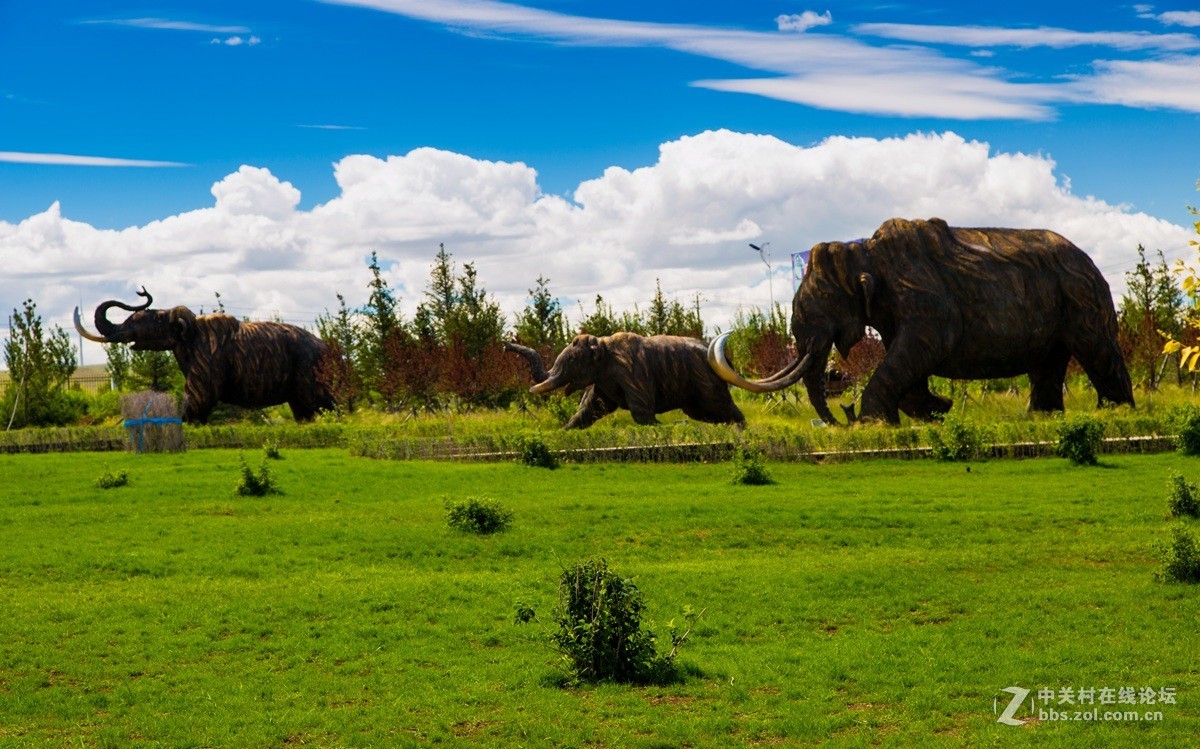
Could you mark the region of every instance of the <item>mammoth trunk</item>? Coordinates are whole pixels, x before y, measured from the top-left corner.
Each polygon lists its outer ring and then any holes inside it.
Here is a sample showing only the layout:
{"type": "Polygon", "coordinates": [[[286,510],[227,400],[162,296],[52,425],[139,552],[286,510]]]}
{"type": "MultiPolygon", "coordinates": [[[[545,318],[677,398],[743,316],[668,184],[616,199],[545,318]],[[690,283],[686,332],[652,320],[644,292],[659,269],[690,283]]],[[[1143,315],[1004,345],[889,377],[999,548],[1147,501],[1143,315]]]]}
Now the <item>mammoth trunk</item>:
{"type": "Polygon", "coordinates": [[[526,360],[530,369],[531,376],[535,383],[540,384],[547,380],[549,376],[545,368],[540,355],[537,351],[531,348],[506,341],[503,345],[504,350],[508,352],[517,354],[526,360]]]}

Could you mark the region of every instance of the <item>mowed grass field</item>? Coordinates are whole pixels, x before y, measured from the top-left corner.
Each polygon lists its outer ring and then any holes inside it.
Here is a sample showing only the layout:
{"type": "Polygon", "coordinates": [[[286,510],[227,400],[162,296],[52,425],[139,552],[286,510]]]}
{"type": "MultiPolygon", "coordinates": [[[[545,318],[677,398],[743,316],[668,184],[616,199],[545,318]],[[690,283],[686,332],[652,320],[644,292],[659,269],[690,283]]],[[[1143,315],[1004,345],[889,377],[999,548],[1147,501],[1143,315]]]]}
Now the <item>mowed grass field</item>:
{"type": "MultiPolygon", "coordinates": [[[[1156,582],[1154,543],[1168,539],[1165,484],[1172,470],[1200,479],[1200,461],[1175,455],[1105,457],[1100,468],[1079,468],[1057,459],[962,464],[883,461],[833,465],[769,464],[775,486],[732,487],[729,465],[571,465],[552,471],[515,465],[372,461],[333,450],[288,450],[269,464],[285,494],[259,498],[234,497],[240,453],[206,449],[178,455],[93,454],[0,456],[0,746],[318,747],[465,745],[509,747],[956,746],[1138,747],[1191,745],[1200,733],[1200,660],[1197,656],[1200,587],[1156,582]],[[563,686],[556,653],[539,640],[538,626],[514,624],[514,603],[532,603],[549,628],[561,567],[597,555],[637,582],[659,630],[686,605],[707,610],[681,655],[686,678],[668,686],[563,686]],[[1173,688],[1176,704],[1119,707],[1162,712],[1162,720],[997,723],[1012,688],[1173,688]],[[461,534],[446,527],[443,499],[489,496],[516,512],[514,527],[491,538],[461,534]],[[129,472],[129,486],[102,491],[92,484],[106,468],[129,472]]],[[[262,453],[244,453],[254,467],[262,453]]]]}

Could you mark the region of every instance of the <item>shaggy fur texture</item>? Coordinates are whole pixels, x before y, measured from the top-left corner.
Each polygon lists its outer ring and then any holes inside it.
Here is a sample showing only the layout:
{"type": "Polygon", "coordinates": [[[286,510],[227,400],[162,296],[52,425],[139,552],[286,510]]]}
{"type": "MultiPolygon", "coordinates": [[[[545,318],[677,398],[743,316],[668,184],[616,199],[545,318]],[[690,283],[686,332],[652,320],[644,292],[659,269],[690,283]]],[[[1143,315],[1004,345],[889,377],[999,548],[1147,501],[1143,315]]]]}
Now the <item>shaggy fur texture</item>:
{"type": "Polygon", "coordinates": [[[1062,236],[1046,230],[953,228],[937,218],[928,221],[888,220],[867,241],[816,244],[793,304],[792,329],[800,355],[811,351],[818,360],[804,379],[810,399],[824,420],[833,421],[823,395],[824,362],[834,344],[844,356],[869,326],[878,331],[888,352],[863,391],[860,416],[897,423],[900,411],[924,420],[949,411],[951,402],[928,391],[929,375],[958,379],[992,379],[1028,374],[1031,382],[1031,410],[1063,410],[1063,385],[1069,359],[1076,358],[1093,384],[1102,403],[1133,404],[1131,381],[1117,344],[1117,321],[1109,287],[1089,256],[1062,236]]]}
{"type": "Polygon", "coordinates": [[[318,376],[316,367],[328,348],[317,336],[297,326],[272,322],[242,322],[227,314],[196,315],[184,306],[167,310],[147,309],[136,311],[125,321],[117,325],[105,324],[101,310],[97,314],[97,322],[112,343],[129,343],[135,348],[149,350],[171,350],[185,378],[185,422],[205,423],[218,402],[256,409],[288,402],[297,421],[310,421],[320,409],[333,409],[334,403],[328,389],[318,376]]]}
{"type": "Polygon", "coordinates": [[[536,351],[507,343],[506,349],[522,354],[530,363],[532,376],[539,383],[531,391],[545,393],[565,386],[567,394],[584,390],[579,408],[565,428],[584,428],[619,408],[628,409],[637,424],[657,424],[656,414],[680,408],[690,418],[711,423],[744,424],[744,416],[733,402],[728,385],[708,367],[706,344],[694,339],[672,336],[644,336],[620,331],[612,336],[600,337],[584,334],[578,336],[560,353],[549,372],[544,371],[536,351]]]}

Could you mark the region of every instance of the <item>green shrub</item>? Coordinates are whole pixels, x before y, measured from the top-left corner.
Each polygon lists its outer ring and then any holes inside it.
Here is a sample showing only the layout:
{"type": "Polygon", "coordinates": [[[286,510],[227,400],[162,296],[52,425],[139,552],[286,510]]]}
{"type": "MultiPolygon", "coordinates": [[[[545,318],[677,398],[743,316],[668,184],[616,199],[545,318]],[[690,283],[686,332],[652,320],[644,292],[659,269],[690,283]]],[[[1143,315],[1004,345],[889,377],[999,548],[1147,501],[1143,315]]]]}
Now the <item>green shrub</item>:
{"type": "Polygon", "coordinates": [[[514,513],[494,500],[486,498],[471,497],[454,503],[447,499],[444,503],[447,513],[447,522],[451,528],[464,532],[486,535],[505,530],[511,523],[514,513]]]}
{"type": "MultiPolygon", "coordinates": [[[[685,609],[683,616],[685,629],[678,628],[673,621],[667,624],[671,634],[671,649],[662,655],[656,651],[656,634],[642,627],[643,602],[641,592],[632,580],[622,577],[609,569],[604,558],[580,563],[563,571],[560,580],[560,602],[555,618],[558,630],[550,639],[562,655],[565,666],[574,679],[587,682],[612,681],[623,683],[667,683],[678,678],[675,661],[679,648],[688,638],[695,623],[703,613],[685,609]]],[[[517,620],[527,622],[534,618],[533,609],[523,605],[518,607],[517,620]]]]}
{"type": "Polygon", "coordinates": [[[235,489],[235,494],[239,496],[265,496],[269,494],[283,494],[276,484],[275,479],[268,467],[265,457],[257,472],[252,470],[243,457],[240,457],[241,463],[241,478],[235,489]]]}
{"type": "Polygon", "coordinates": [[[534,437],[522,439],[519,450],[518,461],[527,466],[545,468],[553,470],[558,467],[558,460],[555,454],[540,438],[534,437]]]}
{"type": "Polygon", "coordinates": [[[95,481],[95,486],[101,489],[109,489],[124,486],[128,484],[128,474],[126,470],[121,470],[113,474],[106,464],[103,472],[95,481]]]}
{"type": "Polygon", "coordinates": [[[1183,411],[1179,418],[1178,434],[1176,444],[1178,451],[1186,455],[1200,455],[1200,411],[1193,407],[1189,407],[1183,411]]]}
{"type": "Polygon", "coordinates": [[[1200,549],[1198,549],[1196,540],[1184,526],[1180,524],[1172,528],[1172,542],[1159,547],[1161,566],[1156,575],[1159,580],[1191,583],[1200,582],[1200,549]]]}
{"type": "Polygon", "coordinates": [[[929,427],[929,438],[933,454],[938,459],[944,461],[967,461],[983,459],[988,453],[992,436],[990,430],[981,425],[974,424],[950,412],[939,426],[929,427]]]}
{"type": "Polygon", "coordinates": [[[545,400],[545,405],[546,409],[560,425],[565,423],[574,415],[578,408],[578,402],[567,397],[559,395],[552,395],[545,400]]]}
{"type": "Polygon", "coordinates": [[[283,457],[280,451],[278,440],[267,440],[263,445],[264,455],[265,459],[282,460],[283,457]]]}
{"type": "Polygon", "coordinates": [[[1200,492],[1198,492],[1196,484],[1189,482],[1181,475],[1173,474],[1169,483],[1168,506],[1168,513],[1170,517],[1195,517],[1200,516],[1200,492]]]}
{"type": "Polygon", "coordinates": [[[1096,419],[1085,415],[1076,415],[1064,421],[1059,428],[1058,433],[1057,455],[1066,458],[1074,465],[1097,465],[1098,455],[1106,425],[1096,419]]]}
{"type": "Polygon", "coordinates": [[[732,471],[731,482],[736,485],[766,485],[775,483],[761,461],[760,453],[751,450],[745,446],[737,446],[734,451],[732,461],[732,471]]]}

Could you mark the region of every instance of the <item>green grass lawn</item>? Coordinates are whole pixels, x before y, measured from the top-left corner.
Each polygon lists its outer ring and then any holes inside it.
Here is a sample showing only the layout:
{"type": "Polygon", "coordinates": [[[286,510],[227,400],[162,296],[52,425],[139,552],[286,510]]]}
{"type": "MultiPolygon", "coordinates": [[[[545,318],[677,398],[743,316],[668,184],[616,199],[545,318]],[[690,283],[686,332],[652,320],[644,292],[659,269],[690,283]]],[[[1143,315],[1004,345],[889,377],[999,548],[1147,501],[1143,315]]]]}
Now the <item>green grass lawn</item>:
{"type": "Polygon", "coordinates": [[[284,460],[269,463],[285,494],[258,498],[234,497],[240,461],[236,451],[207,450],[178,455],[69,454],[0,457],[0,746],[560,746],[650,747],[801,746],[1183,746],[1200,734],[1200,663],[1196,645],[1200,587],[1156,582],[1154,544],[1170,537],[1165,515],[1166,482],[1172,469],[1200,479],[1200,462],[1176,455],[1106,457],[1098,468],[1078,468],[1058,459],[963,464],[883,461],[833,465],[769,464],[776,485],[732,487],[729,465],[586,465],[548,471],[515,465],[371,461],[333,450],[284,450],[284,460]],[[639,584],[658,628],[688,604],[707,611],[681,656],[688,677],[672,686],[562,686],[556,653],[538,641],[538,626],[513,624],[514,603],[525,600],[551,621],[561,567],[598,554],[639,584]],[[996,722],[1008,688],[1174,688],[1177,704],[1121,708],[1162,711],[1160,722],[996,722]],[[486,495],[516,512],[512,529],[488,538],[449,530],[443,500],[486,495]],[[92,484],[106,468],[129,472],[129,486],[102,491],[92,484]]]}

